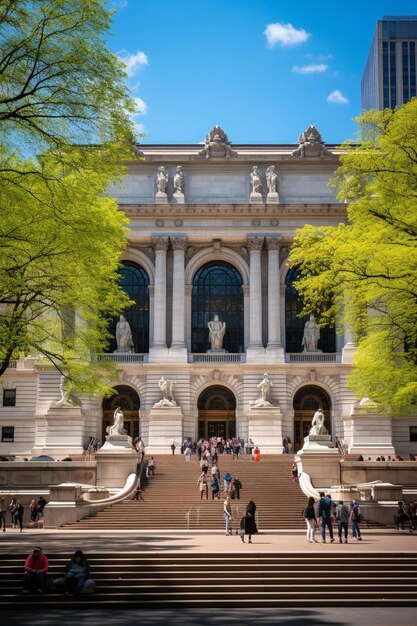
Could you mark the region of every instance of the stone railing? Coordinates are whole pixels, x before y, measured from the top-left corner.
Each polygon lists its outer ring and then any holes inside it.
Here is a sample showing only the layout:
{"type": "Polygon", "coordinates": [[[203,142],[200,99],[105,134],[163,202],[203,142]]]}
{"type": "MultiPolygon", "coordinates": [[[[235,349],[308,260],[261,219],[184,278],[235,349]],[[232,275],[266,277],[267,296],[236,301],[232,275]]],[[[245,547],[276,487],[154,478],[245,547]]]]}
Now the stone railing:
{"type": "Polygon", "coordinates": [[[148,362],[148,353],[110,353],[108,354],[101,354],[97,355],[97,361],[110,361],[120,363],[144,363],[148,362]]]}
{"type": "Polygon", "coordinates": [[[341,363],[341,353],[302,352],[300,353],[285,353],[285,363],[329,363],[331,362],[336,363],[341,363]]]}
{"type": "Polygon", "coordinates": [[[211,363],[246,363],[246,353],[216,353],[188,353],[188,363],[200,363],[204,364],[211,363]]]}
{"type": "Polygon", "coordinates": [[[17,361],[15,360],[8,362],[8,368],[11,368],[16,369],[17,365],[17,361]]]}

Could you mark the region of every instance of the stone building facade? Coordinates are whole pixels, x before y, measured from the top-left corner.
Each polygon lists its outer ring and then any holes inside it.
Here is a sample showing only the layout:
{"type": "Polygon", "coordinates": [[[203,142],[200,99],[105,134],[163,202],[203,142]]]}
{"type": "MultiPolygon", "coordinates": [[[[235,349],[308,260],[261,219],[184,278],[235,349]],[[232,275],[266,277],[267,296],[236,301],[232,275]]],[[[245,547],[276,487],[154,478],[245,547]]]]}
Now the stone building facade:
{"type": "MultiPolygon", "coordinates": [[[[92,436],[103,440],[116,406],[121,406],[129,434],[142,437],[149,452],[168,452],[173,440],[178,446],[185,437],[230,436],[250,437],[266,452],[282,452],[282,439],[288,436],[299,450],[316,408],[323,408],[331,438],[342,440],[349,451],[375,458],[378,454],[417,453],[417,418],[412,416],[398,421],[377,414],[372,404],[360,404],[346,385],[355,349],[353,337],[343,328],[321,329],[316,350],[305,350],[303,339],[305,320],[297,316],[300,306],[293,283],[298,275],[287,267],[288,252],[297,229],[305,224],[336,225],[346,219],[346,206],[338,201],[328,182],[338,165],[339,153],[335,146],[325,146],[316,128],[309,127],[294,145],[231,145],[224,131],[217,126],[207,135],[204,145],[141,145],[135,149],[140,158],[130,162],[123,185],[110,190],[131,222],[128,245],[122,256],[122,283],[136,303],[125,315],[131,329],[132,344],[128,352],[119,350],[115,338],[106,354],[97,357],[117,362],[117,377],[112,384],[118,393],[110,399],[80,397],[81,407],[53,406],[59,398],[60,374],[37,365],[36,359],[28,358],[13,363],[1,380],[3,404],[0,408],[0,454],[27,455],[46,452],[54,456],[79,453],[92,436]],[[221,349],[211,350],[208,326],[216,314],[226,325],[221,349]],[[161,378],[172,382],[173,402],[161,403],[161,378]],[[266,372],[272,385],[266,402],[262,402],[260,384],[266,372]]],[[[110,330],[116,336],[116,319],[110,330]]]]}

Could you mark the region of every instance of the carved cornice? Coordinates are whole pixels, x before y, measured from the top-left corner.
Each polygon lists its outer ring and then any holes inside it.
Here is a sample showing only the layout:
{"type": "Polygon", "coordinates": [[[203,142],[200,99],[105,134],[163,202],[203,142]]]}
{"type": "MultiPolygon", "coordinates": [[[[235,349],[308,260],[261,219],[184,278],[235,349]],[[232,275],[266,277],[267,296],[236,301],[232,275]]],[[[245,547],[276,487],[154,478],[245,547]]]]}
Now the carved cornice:
{"type": "Polygon", "coordinates": [[[273,250],[279,250],[280,246],[280,238],[278,237],[266,237],[266,246],[268,250],[268,251],[273,250]]]}
{"type": "Polygon", "coordinates": [[[158,251],[167,251],[169,243],[169,238],[165,237],[159,237],[157,238],[153,238],[153,242],[155,250],[158,251]]]}
{"type": "Polygon", "coordinates": [[[341,203],[325,203],[321,204],[280,204],[278,211],[276,205],[236,204],[202,204],[164,205],[162,210],[160,206],[153,204],[119,204],[119,208],[124,211],[128,217],[141,219],[163,215],[166,227],[168,224],[167,219],[175,220],[180,217],[225,216],[252,218],[255,214],[262,220],[261,225],[265,220],[265,225],[278,225],[271,223],[271,218],[275,221],[284,217],[301,217],[330,216],[340,219],[346,218],[347,214],[346,205],[341,203]]]}
{"type": "Polygon", "coordinates": [[[172,247],[174,251],[181,251],[185,252],[187,248],[187,240],[184,236],[184,238],[170,238],[172,247]]]}
{"type": "Polygon", "coordinates": [[[264,237],[248,237],[247,241],[248,243],[248,247],[250,252],[255,251],[261,251],[264,243],[264,237]]]}

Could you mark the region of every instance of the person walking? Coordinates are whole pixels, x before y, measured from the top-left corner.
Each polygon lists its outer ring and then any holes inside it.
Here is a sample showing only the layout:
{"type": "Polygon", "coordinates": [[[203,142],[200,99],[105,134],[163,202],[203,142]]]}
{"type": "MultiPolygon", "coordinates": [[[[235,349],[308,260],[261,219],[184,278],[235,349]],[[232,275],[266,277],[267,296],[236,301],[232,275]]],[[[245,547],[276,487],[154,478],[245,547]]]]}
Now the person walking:
{"type": "Polygon", "coordinates": [[[317,516],[320,520],[322,538],[322,542],[326,544],[326,525],[328,529],[330,537],[330,543],[333,543],[335,540],[333,535],[332,522],[332,507],[333,503],[330,497],[321,492],[320,495],[320,500],[318,506],[317,516]]]}
{"type": "Polygon", "coordinates": [[[208,500],[208,480],[207,473],[203,470],[198,479],[197,484],[199,487],[200,495],[200,499],[203,500],[203,496],[205,493],[206,500],[208,500]]]}
{"type": "Polygon", "coordinates": [[[225,495],[227,493],[229,493],[232,480],[232,477],[230,473],[229,472],[225,472],[223,475],[224,491],[225,495]]]}
{"type": "Polygon", "coordinates": [[[172,455],[175,455],[176,446],[174,441],[173,440],[171,444],[170,448],[171,446],[172,455]]]}
{"type": "Polygon", "coordinates": [[[232,488],[234,492],[235,496],[236,499],[240,500],[240,491],[242,488],[242,484],[238,476],[235,476],[232,482],[232,488]]]}
{"type": "Polygon", "coordinates": [[[216,499],[220,499],[220,488],[219,483],[216,476],[213,475],[211,479],[211,484],[212,500],[216,499]]]}
{"type": "Polygon", "coordinates": [[[348,543],[348,525],[350,516],[350,512],[348,507],[342,502],[344,501],[339,501],[336,507],[336,519],[338,527],[338,533],[339,543],[342,543],[342,535],[344,532],[344,543],[348,543]]]}
{"type": "Polygon", "coordinates": [[[6,518],[8,507],[5,499],[2,495],[0,498],[0,528],[2,527],[3,528],[3,532],[6,532],[6,518]]]}
{"type": "Polygon", "coordinates": [[[224,502],[223,508],[225,523],[225,532],[226,536],[230,536],[232,533],[231,523],[232,519],[232,511],[230,495],[226,495],[224,502]]]}
{"type": "Polygon", "coordinates": [[[244,536],[248,534],[248,543],[252,543],[252,535],[257,534],[258,532],[256,521],[256,505],[253,500],[250,500],[246,508],[245,516],[241,520],[240,524],[241,532],[241,539],[244,544],[245,542],[244,536]]]}
{"type": "Polygon", "coordinates": [[[18,524],[20,528],[20,532],[23,532],[23,523],[24,507],[17,499],[16,504],[15,514],[15,518],[16,528],[18,524]]]}
{"type": "Polygon", "coordinates": [[[351,504],[350,513],[349,521],[350,520],[352,527],[352,538],[362,542],[361,532],[359,526],[360,520],[361,522],[361,517],[359,505],[358,501],[354,500],[351,504]]]}
{"type": "Polygon", "coordinates": [[[17,502],[16,498],[13,497],[8,507],[8,509],[11,515],[11,522],[12,528],[16,528],[16,512],[17,502]]]}
{"type": "Polygon", "coordinates": [[[314,505],[315,503],[314,497],[308,497],[307,507],[303,510],[303,515],[306,521],[307,529],[307,540],[309,543],[318,542],[315,538],[315,532],[318,525],[317,522],[314,505]]]}

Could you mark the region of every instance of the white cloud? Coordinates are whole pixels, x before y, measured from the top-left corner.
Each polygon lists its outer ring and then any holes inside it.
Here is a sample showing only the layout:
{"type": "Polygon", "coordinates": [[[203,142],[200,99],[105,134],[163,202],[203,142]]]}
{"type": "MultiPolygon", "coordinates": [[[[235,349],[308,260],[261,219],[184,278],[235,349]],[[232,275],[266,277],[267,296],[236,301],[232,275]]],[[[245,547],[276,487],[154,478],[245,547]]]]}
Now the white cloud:
{"type": "Polygon", "coordinates": [[[349,102],[348,98],[345,97],[340,90],[336,90],[329,94],[327,98],[327,102],[331,104],[348,104],[349,102]]]}
{"type": "Polygon", "coordinates": [[[322,64],[310,64],[302,66],[295,65],[292,67],[292,71],[298,73],[302,74],[323,73],[327,71],[329,65],[325,64],[321,63],[322,64]]]}
{"type": "Polygon", "coordinates": [[[134,133],[139,134],[137,135],[144,134],[145,132],[145,127],[141,122],[135,121],[134,122],[134,133]]]}
{"type": "Polygon", "coordinates": [[[135,97],[132,99],[134,99],[136,106],[136,111],[135,115],[146,115],[147,113],[147,106],[143,99],[139,97],[135,97]]]}
{"type": "Polygon", "coordinates": [[[333,55],[330,53],[324,55],[322,54],[318,54],[308,53],[304,55],[309,61],[317,63],[320,63],[331,60],[333,59],[333,55]]]}
{"type": "Polygon", "coordinates": [[[116,1],[118,0],[112,0],[114,1],[110,2],[110,8],[119,9],[124,8],[128,6],[128,4],[127,0],[122,0],[116,1]]]}
{"type": "Polygon", "coordinates": [[[268,24],[264,32],[269,47],[273,47],[278,43],[283,47],[287,47],[299,44],[304,42],[311,36],[303,29],[296,29],[290,24],[275,23],[271,24],[268,24]]]}
{"type": "Polygon", "coordinates": [[[141,51],[137,51],[136,53],[130,54],[126,54],[123,56],[119,56],[120,60],[124,63],[126,67],[126,71],[129,77],[133,76],[139,71],[140,67],[144,65],[148,65],[147,55],[141,51]]]}

